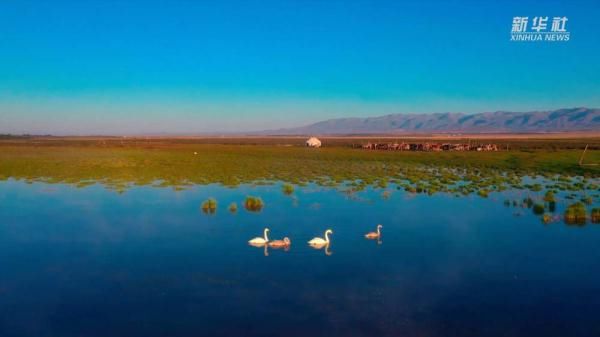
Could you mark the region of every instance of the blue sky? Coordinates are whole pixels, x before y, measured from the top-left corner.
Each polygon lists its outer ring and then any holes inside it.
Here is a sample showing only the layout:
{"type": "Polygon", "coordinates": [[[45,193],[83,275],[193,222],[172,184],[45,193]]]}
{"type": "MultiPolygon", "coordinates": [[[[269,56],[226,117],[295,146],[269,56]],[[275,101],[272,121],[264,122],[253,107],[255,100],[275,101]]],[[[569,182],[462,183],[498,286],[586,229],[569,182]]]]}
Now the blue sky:
{"type": "Polygon", "coordinates": [[[416,112],[475,112],[499,110],[521,111],[579,106],[600,107],[600,3],[596,1],[371,1],[154,1],[44,1],[6,0],[0,3],[0,133],[109,134],[168,132],[177,133],[253,130],[300,125],[329,118],[416,112]],[[513,16],[567,16],[571,40],[564,43],[534,42],[518,43],[509,41],[513,16]]]}

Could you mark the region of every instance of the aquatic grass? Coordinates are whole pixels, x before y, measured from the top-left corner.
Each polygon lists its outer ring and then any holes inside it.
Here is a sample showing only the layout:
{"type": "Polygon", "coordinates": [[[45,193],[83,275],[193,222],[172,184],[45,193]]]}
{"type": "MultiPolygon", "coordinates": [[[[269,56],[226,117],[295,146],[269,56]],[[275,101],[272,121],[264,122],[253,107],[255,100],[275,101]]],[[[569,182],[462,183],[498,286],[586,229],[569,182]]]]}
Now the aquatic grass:
{"type": "Polygon", "coordinates": [[[487,198],[489,195],[489,191],[485,189],[482,189],[477,192],[479,196],[484,197],[482,198],[487,198]]]}
{"type": "Polygon", "coordinates": [[[263,209],[264,205],[264,203],[260,197],[248,196],[247,196],[244,202],[244,205],[245,209],[251,212],[259,212],[263,209]]]}
{"type": "Polygon", "coordinates": [[[387,188],[388,184],[388,183],[387,179],[378,179],[377,182],[377,187],[382,188],[387,188]]]}
{"type": "Polygon", "coordinates": [[[534,184],[529,188],[529,189],[534,192],[538,192],[542,190],[542,185],[538,183],[534,184]]]}
{"type": "Polygon", "coordinates": [[[581,225],[586,223],[587,217],[585,205],[581,202],[576,202],[576,203],[569,205],[565,211],[564,216],[565,222],[568,224],[577,224],[581,225]]]}
{"type": "Polygon", "coordinates": [[[556,201],[555,193],[551,190],[550,190],[546,192],[544,196],[544,201],[549,203],[553,202],[557,202],[556,201]]]}
{"type": "Polygon", "coordinates": [[[290,195],[294,193],[294,186],[288,183],[286,183],[282,185],[282,190],[285,195],[290,195]]]}
{"type": "Polygon", "coordinates": [[[405,191],[409,192],[410,193],[417,193],[417,189],[413,186],[409,186],[411,185],[405,187],[405,191]]]}
{"type": "Polygon", "coordinates": [[[202,203],[201,207],[202,211],[206,214],[210,214],[211,215],[216,213],[217,207],[217,203],[216,199],[212,198],[209,198],[202,203]]]}

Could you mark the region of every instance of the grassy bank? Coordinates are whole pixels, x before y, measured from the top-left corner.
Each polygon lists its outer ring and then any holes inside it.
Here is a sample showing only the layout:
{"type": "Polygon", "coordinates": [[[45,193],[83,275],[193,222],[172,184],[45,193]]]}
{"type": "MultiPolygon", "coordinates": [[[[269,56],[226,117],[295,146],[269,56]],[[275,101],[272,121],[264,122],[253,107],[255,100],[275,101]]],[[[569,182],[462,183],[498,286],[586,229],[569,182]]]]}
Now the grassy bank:
{"type": "MultiPolygon", "coordinates": [[[[317,150],[296,146],[254,145],[229,145],[174,143],[149,144],[141,142],[121,144],[93,142],[52,144],[46,142],[19,144],[0,142],[0,179],[10,178],[81,184],[96,182],[117,186],[130,183],[139,184],[154,184],[158,181],[167,186],[184,186],[190,184],[220,183],[226,185],[277,180],[298,184],[313,182],[330,185],[345,181],[360,181],[363,185],[377,182],[380,186],[389,180],[444,179],[452,182],[470,176],[498,176],[509,172],[511,176],[518,176],[535,174],[549,176],[555,174],[594,177],[600,176],[600,166],[579,167],[578,162],[581,150],[523,150],[492,152],[455,152],[435,153],[368,151],[343,147],[330,147],[317,150]]],[[[600,162],[600,151],[587,151],[586,162],[600,162]]]]}

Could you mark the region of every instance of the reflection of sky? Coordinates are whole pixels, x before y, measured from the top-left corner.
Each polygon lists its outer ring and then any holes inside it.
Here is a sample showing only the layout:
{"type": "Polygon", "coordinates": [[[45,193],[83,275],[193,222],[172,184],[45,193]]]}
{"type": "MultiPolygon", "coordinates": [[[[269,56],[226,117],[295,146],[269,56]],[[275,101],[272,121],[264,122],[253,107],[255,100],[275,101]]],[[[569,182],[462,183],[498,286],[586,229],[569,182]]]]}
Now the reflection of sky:
{"type": "Polygon", "coordinates": [[[172,1],[168,4],[157,1],[46,1],[2,1],[0,10],[0,132],[65,133],[75,134],[100,133],[186,132],[259,129],[301,124],[334,117],[369,116],[410,112],[475,112],[499,110],[532,110],[580,106],[599,107],[600,67],[597,61],[600,33],[596,15],[600,6],[597,1],[504,1],[500,2],[386,1],[248,1],[230,0],[215,2],[172,1]],[[517,43],[509,41],[513,16],[567,16],[571,40],[566,43],[517,43]]]}
{"type": "Polygon", "coordinates": [[[561,336],[576,323],[584,333],[597,326],[595,314],[600,307],[600,299],[593,290],[600,280],[597,268],[600,258],[597,248],[600,232],[593,224],[581,229],[558,224],[545,226],[529,212],[517,218],[502,203],[503,199],[417,195],[408,199],[402,191],[393,191],[388,200],[381,199],[381,190],[366,189],[356,201],[337,191],[319,187],[296,188],[297,204],[277,186],[226,188],[210,185],[177,192],[167,188],[135,187],[120,195],[97,185],[79,189],[61,185],[8,181],[0,184],[0,315],[8,324],[0,324],[2,335],[167,335],[226,335],[277,334],[338,336],[361,335],[448,336],[448,328],[495,336],[512,329],[561,336]],[[273,238],[291,237],[291,251],[272,250],[267,258],[260,249],[247,246],[247,239],[260,235],[267,225],[273,238]],[[331,257],[307,246],[306,241],[329,228],[333,228],[331,257]],[[246,195],[260,195],[266,205],[261,213],[248,213],[240,205],[246,195]],[[202,215],[199,204],[210,196],[220,203],[215,216],[202,215]],[[379,224],[384,224],[382,246],[361,236],[379,224]],[[552,328],[530,325],[531,321],[553,318],[552,328]],[[232,215],[226,209],[230,202],[238,202],[238,214],[232,215]],[[556,317],[556,312],[579,312],[556,317]]]}

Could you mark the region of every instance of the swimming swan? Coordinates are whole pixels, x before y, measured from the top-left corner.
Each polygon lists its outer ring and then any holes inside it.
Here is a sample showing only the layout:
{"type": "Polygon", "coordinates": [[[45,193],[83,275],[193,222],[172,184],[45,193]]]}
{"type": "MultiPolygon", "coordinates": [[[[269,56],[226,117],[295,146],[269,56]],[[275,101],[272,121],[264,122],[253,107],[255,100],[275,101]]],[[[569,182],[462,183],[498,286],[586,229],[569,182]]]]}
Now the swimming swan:
{"type": "Polygon", "coordinates": [[[266,227],[264,230],[264,236],[263,238],[259,237],[256,237],[248,241],[249,244],[254,245],[263,245],[269,242],[269,240],[267,234],[269,231],[268,227],[267,229],[266,227]]]}
{"type": "Polygon", "coordinates": [[[324,234],[325,238],[325,239],[317,237],[316,237],[309,241],[308,242],[309,245],[318,246],[320,246],[325,245],[330,243],[329,234],[333,234],[333,232],[331,229],[327,229],[324,234]]]}
{"type": "Polygon", "coordinates": [[[289,238],[288,237],[284,237],[283,240],[275,240],[268,242],[269,247],[276,248],[285,248],[290,246],[291,244],[291,242],[289,238]]]}
{"type": "Polygon", "coordinates": [[[365,235],[365,238],[370,239],[379,239],[381,236],[381,228],[384,227],[380,224],[378,224],[377,227],[377,231],[375,232],[370,232],[365,235]]]}

